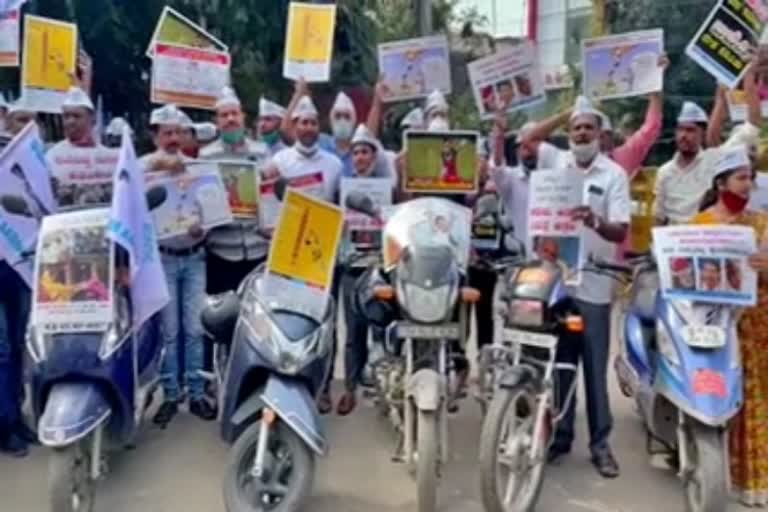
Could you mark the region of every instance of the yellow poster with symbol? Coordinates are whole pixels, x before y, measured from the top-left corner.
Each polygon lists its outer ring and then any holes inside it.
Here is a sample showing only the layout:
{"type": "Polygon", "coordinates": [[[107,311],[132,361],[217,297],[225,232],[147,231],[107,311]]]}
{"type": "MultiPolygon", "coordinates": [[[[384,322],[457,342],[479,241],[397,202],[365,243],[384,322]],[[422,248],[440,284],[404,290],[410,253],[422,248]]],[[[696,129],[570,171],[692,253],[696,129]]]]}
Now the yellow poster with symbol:
{"type": "Polygon", "coordinates": [[[282,277],[301,282],[312,288],[329,291],[331,287],[338,248],[340,244],[344,218],[342,209],[334,205],[289,188],[286,194],[278,224],[272,240],[268,264],[268,271],[282,277]]]}
{"type": "Polygon", "coordinates": [[[329,82],[336,20],[336,4],[312,4],[293,2],[289,6],[288,25],[286,36],[284,69],[283,73],[286,78],[297,80],[303,77],[306,82],[329,82]]]}
{"type": "Polygon", "coordinates": [[[76,69],[77,55],[77,25],[41,17],[26,15],[25,19],[22,74],[22,95],[26,103],[32,108],[40,112],[59,113],[66,92],[72,84],[76,69]]]}

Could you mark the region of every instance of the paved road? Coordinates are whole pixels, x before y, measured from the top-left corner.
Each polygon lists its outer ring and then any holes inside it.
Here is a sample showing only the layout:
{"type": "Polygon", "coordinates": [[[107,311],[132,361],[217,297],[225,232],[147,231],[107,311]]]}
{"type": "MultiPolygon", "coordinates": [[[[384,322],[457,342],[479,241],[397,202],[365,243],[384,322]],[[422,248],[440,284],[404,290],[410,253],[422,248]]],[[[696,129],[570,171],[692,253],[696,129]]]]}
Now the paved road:
{"type": "MultiPolygon", "coordinates": [[[[137,450],[125,453],[113,460],[110,477],[98,490],[97,512],[223,512],[219,489],[228,451],[218,438],[215,426],[202,423],[187,415],[181,415],[166,432],[150,429],[145,432],[137,450]]],[[[622,477],[614,481],[599,479],[588,463],[582,417],[578,449],[559,466],[550,468],[539,512],[632,512],[683,511],[682,497],[676,477],[660,467],[652,466],[645,455],[642,432],[629,402],[615,392],[614,397],[616,423],[615,450],[623,469],[622,477]]],[[[415,512],[415,488],[405,469],[389,462],[392,439],[385,424],[377,418],[371,408],[363,407],[347,420],[331,416],[328,425],[331,436],[331,455],[320,464],[313,498],[306,512],[415,512]]],[[[480,424],[478,406],[468,401],[452,425],[455,454],[447,469],[440,492],[440,512],[482,512],[477,487],[476,455],[480,424]]],[[[44,450],[38,448],[31,457],[22,461],[0,459],[0,510],[11,512],[45,512],[46,459],[44,450]]],[[[733,505],[728,512],[747,510],[733,505]]]]}

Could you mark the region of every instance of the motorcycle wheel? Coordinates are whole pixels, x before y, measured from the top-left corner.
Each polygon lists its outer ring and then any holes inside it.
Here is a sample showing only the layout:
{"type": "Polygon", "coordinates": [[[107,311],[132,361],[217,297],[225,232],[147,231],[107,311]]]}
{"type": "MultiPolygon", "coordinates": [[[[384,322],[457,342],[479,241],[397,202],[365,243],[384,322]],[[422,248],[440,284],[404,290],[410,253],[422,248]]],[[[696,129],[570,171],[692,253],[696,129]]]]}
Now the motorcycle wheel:
{"type": "Polygon", "coordinates": [[[312,491],[315,469],[315,457],[307,445],[286,425],[280,421],[276,423],[270,434],[265,462],[265,471],[263,476],[258,479],[251,474],[259,437],[261,425],[258,421],[248,427],[237,440],[232,448],[223,486],[224,501],[228,512],[294,512],[300,509],[312,491]]]}
{"type": "Polygon", "coordinates": [[[723,442],[723,436],[720,429],[695,422],[689,426],[687,439],[692,469],[684,481],[686,504],[686,511],[691,512],[721,512],[726,510],[728,502],[728,489],[727,476],[728,466],[725,457],[726,451],[723,442]]]}
{"type": "Polygon", "coordinates": [[[432,512],[436,511],[439,464],[439,431],[438,414],[433,411],[418,411],[417,429],[417,463],[416,472],[418,512],[432,512]]]}
{"type": "Polygon", "coordinates": [[[90,475],[90,458],[87,452],[78,444],[59,449],[54,449],[49,455],[49,488],[50,510],[54,512],[91,512],[94,506],[95,484],[90,475]]]}
{"type": "MultiPolygon", "coordinates": [[[[530,512],[534,509],[538,501],[544,479],[545,453],[539,454],[535,460],[531,460],[531,453],[537,407],[536,395],[530,385],[521,384],[511,389],[500,388],[496,391],[483,424],[479,454],[481,493],[485,512],[530,512]]],[[[548,443],[546,438],[542,449],[546,450],[548,443]]],[[[549,436],[549,430],[545,430],[545,436],[549,436]]]]}

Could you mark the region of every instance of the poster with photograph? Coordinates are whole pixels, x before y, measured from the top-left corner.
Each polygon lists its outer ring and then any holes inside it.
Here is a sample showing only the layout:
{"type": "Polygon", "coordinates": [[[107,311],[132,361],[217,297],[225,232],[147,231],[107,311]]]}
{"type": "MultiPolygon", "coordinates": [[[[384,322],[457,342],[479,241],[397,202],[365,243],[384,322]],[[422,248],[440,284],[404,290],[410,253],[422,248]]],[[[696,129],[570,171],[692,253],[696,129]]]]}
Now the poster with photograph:
{"type": "Polygon", "coordinates": [[[199,172],[209,172],[215,166],[222,180],[232,215],[237,218],[249,218],[254,219],[259,216],[261,190],[260,186],[261,172],[261,167],[258,163],[241,161],[217,161],[215,162],[198,162],[192,163],[188,167],[199,172]]]}
{"type": "Polygon", "coordinates": [[[492,119],[499,110],[510,112],[542,103],[546,98],[541,73],[538,64],[536,51],[531,41],[524,42],[468,64],[468,69],[471,85],[478,110],[484,119],[492,119]]]}
{"type": "Polygon", "coordinates": [[[566,65],[556,67],[550,67],[542,69],[542,73],[545,91],[550,91],[568,89],[573,89],[575,82],[571,69],[566,65]]]}
{"type": "Polygon", "coordinates": [[[336,4],[318,4],[295,2],[290,2],[286,35],[283,77],[296,81],[302,77],[307,83],[328,82],[330,77],[337,9],[336,4]]]}
{"type": "Polygon", "coordinates": [[[478,132],[464,131],[434,132],[420,131],[407,131],[404,135],[406,173],[404,187],[405,192],[424,193],[465,194],[478,192],[478,149],[480,142],[480,136],[478,132]]]}
{"type": "Polygon", "coordinates": [[[757,53],[760,37],[765,27],[765,21],[760,18],[752,2],[741,0],[721,0],[713,9],[707,19],[686,49],[686,54],[728,88],[734,89],[741,80],[753,55],[757,53]]]}
{"type": "Polygon", "coordinates": [[[220,93],[230,82],[230,55],[225,52],[199,49],[183,46],[160,43],[155,46],[151,80],[151,102],[158,104],[172,103],[184,107],[213,110],[220,93]]]}
{"type": "Polygon", "coordinates": [[[19,64],[20,23],[21,14],[19,10],[11,10],[13,11],[0,12],[0,67],[17,67],[19,64]]]}
{"type": "Polygon", "coordinates": [[[197,225],[206,230],[232,222],[233,218],[224,184],[215,163],[198,165],[189,167],[188,171],[180,175],[172,175],[166,172],[155,172],[146,174],[146,185],[148,190],[157,187],[165,188],[167,195],[166,200],[151,212],[155,225],[158,240],[164,240],[179,236],[186,236],[191,228],[197,225]]]}
{"type": "Polygon", "coordinates": [[[39,331],[48,334],[72,332],[105,331],[113,319],[114,261],[113,246],[105,235],[109,218],[109,208],[103,208],[53,215],[44,218],[38,241],[33,293],[32,322],[39,331]]]}
{"type": "Polygon", "coordinates": [[[65,97],[76,71],[78,31],[76,25],[52,19],[29,15],[25,15],[22,71],[21,75],[21,94],[29,106],[40,112],[59,114],[65,97]]]}
{"type": "MultiPolygon", "coordinates": [[[[738,123],[747,121],[748,110],[746,94],[743,89],[736,89],[727,91],[727,97],[730,117],[733,122],[738,123]]],[[[768,87],[763,87],[759,88],[759,92],[761,103],[762,118],[768,118],[768,87]]]]}
{"type": "MultiPolygon", "coordinates": [[[[360,194],[369,197],[378,210],[382,211],[391,206],[393,198],[392,181],[387,178],[342,178],[340,190],[341,205],[345,205],[347,198],[350,194],[360,194]]],[[[345,219],[348,236],[353,247],[358,251],[362,251],[380,248],[382,240],[382,226],[380,220],[345,208],[345,219]]]]}
{"type": "Polygon", "coordinates": [[[583,40],[582,46],[584,73],[584,90],[587,97],[594,100],[613,99],[644,95],[663,90],[663,69],[659,64],[659,59],[664,53],[664,37],[663,30],[659,29],[620,34],[598,38],[583,40]]]}
{"type": "Polygon", "coordinates": [[[159,19],[146,53],[146,57],[153,58],[156,44],[163,44],[187,47],[223,53],[227,53],[230,49],[224,43],[182,14],[166,5],[159,19]]]}
{"type": "Polygon", "coordinates": [[[278,301],[284,308],[304,314],[319,321],[323,320],[328,304],[344,220],[343,209],[290,188],[286,192],[284,204],[270,247],[264,293],[267,301],[278,301]]]}
{"type": "Polygon", "coordinates": [[[391,102],[423,98],[437,89],[447,95],[452,91],[450,61],[450,52],[447,38],[443,36],[428,37],[383,43],[378,46],[379,71],[383,78],[383,82],[388,93],[384,101],[391,102]]]}
{"type": "Polygon", "coordinates": [[[526,243],[537,257],[555,262],[561,267],[567,285],[578,286],[581,282],[581,270],[584,266],[586,258],[583,242],[583,223],[572,220],[571,211],[583,204],[584,184],[583,175],[565,170],[538,170],[531,174],[528,219],[528,234],[530,240],[526,243]]]}
{"type": "Polygon", "coordinates": [[[758,251],[754,228],[743,226],[720,225],[716,226],[692,226],[658,227],[653,229],[653,251],[658,264],[662,294],[665,298],[709,303],[748,306],[755,306],[757,298],[757,274],[748,263],[748,257],[758,251]]]}
{"type": "MultiPolygon", "coordinates": [[[[259,222],[261,227],[268,230],[274,229],[278,222],[282,207],[282,204],[275,194],[274,181],[261,183],[260,189],[261,197],[260,197],[259,222]]],[[[325,190],[323,172],[317,172],[297,177],[288,180],[288,187],[296,190],[308,196],[315,197],[321,197],[325,190]]]]}
{"type": "Polygon", "coordinates": [[[60,143],[49,150],[45,155],[57,184],[56,196],[60,207],[67,208],[89,205],[103,205],[111,203],[113,186],[113,174],[117,165],[119,154],[118,150],[101,146],[95,148],[74,146],[68,143],[60,143]]]}

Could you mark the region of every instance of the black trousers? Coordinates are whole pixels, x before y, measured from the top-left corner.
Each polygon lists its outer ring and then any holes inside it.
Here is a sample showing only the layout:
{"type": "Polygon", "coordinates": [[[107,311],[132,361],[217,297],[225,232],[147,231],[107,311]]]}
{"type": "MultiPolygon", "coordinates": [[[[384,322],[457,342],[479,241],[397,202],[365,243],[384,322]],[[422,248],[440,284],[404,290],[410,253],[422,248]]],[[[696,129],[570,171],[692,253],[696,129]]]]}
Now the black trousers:
{"type": "Polygon", "coordinates": [[[468,282],[470,286],[478,290],[481,294],[480,301],[476,304],[477,326],[477,335],[478,349],[486,345],[493,343],[494,337],[494,328],[493,297],[498,277],[495,271],[482,267],[471,266],[468,272],[468,282]]]}
{"type": "Polygon", "coordinates": [[[246,260],[234,262],[221,258],[213,253],[208,252],[206,261],[207,275],[207,293],[210,295],[220,294],[229,291],[235,291],[246,276],[266,260],[266,257],[253,260],[246,260]]]}

